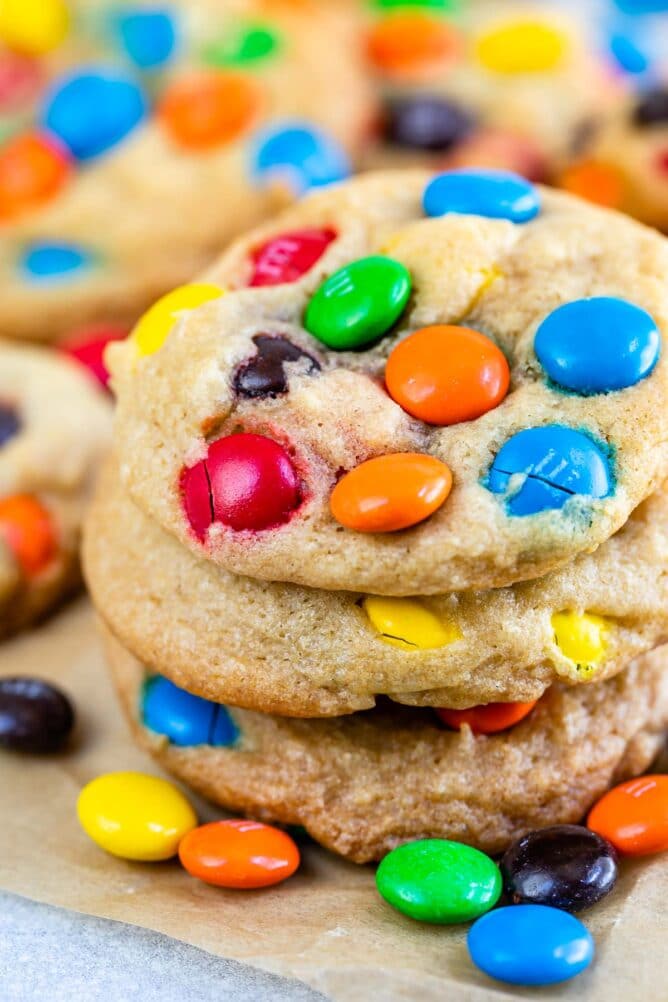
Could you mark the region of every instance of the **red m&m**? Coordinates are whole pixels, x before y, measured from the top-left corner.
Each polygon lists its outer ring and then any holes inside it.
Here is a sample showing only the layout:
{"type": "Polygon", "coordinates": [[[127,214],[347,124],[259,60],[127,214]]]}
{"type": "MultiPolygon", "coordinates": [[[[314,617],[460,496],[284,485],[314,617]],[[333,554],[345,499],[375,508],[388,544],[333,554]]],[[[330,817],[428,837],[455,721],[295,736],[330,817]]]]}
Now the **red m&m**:
{"type": "Polygon", "coordinates": [[[256,249],[252,254],[253,271],[249,285],[254,287],[275,285],[295,282],[305,274],[320,258],[336,236],[336,232],[329,228],[320,229],[312,228],[281,234],[256,249]]]}

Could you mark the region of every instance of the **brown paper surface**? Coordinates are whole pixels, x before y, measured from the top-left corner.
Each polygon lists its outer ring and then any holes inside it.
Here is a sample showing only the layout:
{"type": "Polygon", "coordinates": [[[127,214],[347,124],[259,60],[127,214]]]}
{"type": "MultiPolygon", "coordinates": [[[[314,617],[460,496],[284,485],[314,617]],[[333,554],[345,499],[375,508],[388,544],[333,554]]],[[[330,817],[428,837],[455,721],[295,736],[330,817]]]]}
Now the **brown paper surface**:
{"type": "MultiPolygon", "coordinates": [[[[33,674],[57,681],[74,697],[79,713],[79,732],[72,752],[47,759],[0,754],[0,887],[46,903],[151,928],[219,955],[303,979],[338,1002],[388,1002],[396,1000],[483,1002],[505,998],[587,999],[614,1002],[630,999],[668,1001],[668,957],[666,952],[668,868],[665,857],[624,864],[616,891],[583,917],[597,940],[597,958],[591,969],[568,984],[547,989],[516,989],[492,982],[470,965],[465,947],[465,929],[420,925],[392,911],[375,893],[373,869],[346,863],[314,846],[305,847],[303,865],[296,877],[276,888],[252,892],[232,892],[210,887],[189,877],[177,863],[135,864],[111,858],[90,842],[77,825],[75,805],[80,788],[99,773],[130,768],[159,774],[153,762],[131,742],[103,665],[90,607],[84,599],[40,629],[1,647],[0,674],[33,674]]],[[[203,820],[217,816],[215,810],[197,802],[203,820]]]]}

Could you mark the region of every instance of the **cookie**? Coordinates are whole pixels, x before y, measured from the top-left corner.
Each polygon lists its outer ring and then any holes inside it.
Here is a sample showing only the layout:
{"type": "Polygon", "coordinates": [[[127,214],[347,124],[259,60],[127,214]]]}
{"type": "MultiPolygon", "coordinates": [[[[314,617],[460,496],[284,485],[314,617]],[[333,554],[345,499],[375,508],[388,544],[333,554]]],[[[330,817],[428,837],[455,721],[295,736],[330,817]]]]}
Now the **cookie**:
{"type": "Polygon", "coordinates": [[[111,427],[111,410],[108,402],[76,364],[41,349],[0,345],[0,637],[4,637],[38,619],[80,584],[78,555],[83,513],[90,494],[98,464],[108,445],[111,427]]]}
{"type": "Polygon", "coordinates": [[[239,574],[320,588],[402,596],[499,587],[544,574],[607,540],[668,474],[668,362],[661,347],[668,320],[668,245],[661,237],[623,217],[560,193],[538,188],[515,175],[482,171],[430,173],[418,171],[371,174],[312,197],[234,245],[202,279],[213,298],[197,309],[147,315],[128,342],[107,349],[118,397],[117,440],[123,483],[140,506],[195,553],[239,574]]]}
{"type": "Polygon", "coordinates": [[[646,656],[611,681],[577,690],[553,686],[529,716],[508,732],[476,737],[467,726],[458,733],[444,729],[433,712],[386,707],[331,720],[291,720],[206,704],[158,680],[107,632],[106,649],[119,694],[137,739],[166,769],[208,798],[233,811],[264,820],[303,825],[319,843],[359,863],[377,859],[402,842],[436,836],[465,842],[492,854],[503,851],[512,840],[527,831],[557,823],[577,822],[610,784],[644,771],[661,747],[668,718],[668,678],[665,648],[646,656]],[[167,726],[175,742],[142,724],[144,718],[156,728],[167,726]]]}
{"type": "Polygon", "coordinates": [[[160,6],[141,0],[133,2],[43,0],[29,11],[16,2],[4,6],[0,34],[17,65],[37,76],[35,86],[21,97],[21,70],[0,85],[0,102],[16,100],[0,150],[0,225],[4,231],[0,256],[0,335],[46,340],[58,340],[72,329],[98,321],[130,323],[161,293],[185,280],[208,263],[230,238],[264,219],[306,189],[344,177],[369,118],[365,79],[351,43],[356,30],[350,13],[333,5],[252,0],[222,4],[215,0],[197,0],[160,6]],[[63,15],[58,29],[47,22],[56,9],[63,15]]]}
{"type": "Polygon", "coordinates": [[[85,573],[98,613],[124,645],[175,683],[204,698],[264,712],[309,717],[340,715],[372,707],[380,695],[411,705],[460,708],[482,703],[537,700],[553,681],[575,685],[603,680],[619,672],[632,658],[668,640],[668,495],[661,491],[639,507],[622,530],[591,555],[585,555],[545,578],[500,590],[444,595],[426,599],[389,599],[349,592],[327,592],[237,577],[205,560],[199,560],[136,507],[120,487],[116,468],[105,469],[86,527],[84,546],[85,573]]]}

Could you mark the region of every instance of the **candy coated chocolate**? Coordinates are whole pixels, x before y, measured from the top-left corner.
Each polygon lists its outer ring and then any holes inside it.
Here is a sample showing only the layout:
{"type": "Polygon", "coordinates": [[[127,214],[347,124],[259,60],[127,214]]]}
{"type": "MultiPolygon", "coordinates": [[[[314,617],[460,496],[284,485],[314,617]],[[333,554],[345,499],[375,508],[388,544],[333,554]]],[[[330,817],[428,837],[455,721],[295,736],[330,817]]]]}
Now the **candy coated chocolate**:
{"type": "Polygon", "coordinates": [[[66,280],[87,267],[92,263],[91,257],[87,251],[75,245],[62,243],[35,243],[27,249],[20,261],[20,268],[25,278],[34,281],[55,281],[66,280]]]}
{"type": "Polygon", "coordinates": [[[400,147],[431,152],[445,152],[464,138],[474,127],[474,120],[468,112],[453,102],[436,96],[425,95],[398,98],[388,101],[385,110],[383,124],[383,133],[387,142],[400,147]]]}
{"type": "Polygon", "coordinates": [[[21,427],[21,422],[19,416],[14,408],[7,404],[0,403],[0,448],[17,435],[21,427]]]}
{"type": "Polygon", "coordinates": [[[350,175],[350,163],[346,153],[332,137],[306,123],[295,122],[279,124],[264,131],[257,141],[253,157],[253,173],[260,183],[270,183],[275,180],[286,182],[298,193],[345,179],[350,175]]]}
{"type": "Polygon", "coordinates": [[[71,702],[61,690],[43,680],[29,677],[10,677],[0,679],[0,746],[15,751],[34,753],[56,752],[65,744],[74,726],[74,712],[71,702]]]}
{"type": "Polygon", "coordinates": [[[668,88],[663,87],[652,90],[643,95],[636,105],[633,112],[633,119],[636,125],[642,126],[663,125],[668,124],[668,88]]]}
{"type": "Polygon", "coordinates": [[[323,254],[329,245],[336,237],[335,231],[328,229],[305,229],[279,235],[256,249],[253,255],[253,272],[249,283],[250,287],[269,286],[295,282],[310,270],[323,254]]]}
{"type": "Polygon", "coordinates": [[[168,9],[140,9],[126,8],[118,18],[117,29],[123,49],[135,65],[141,69],[154,69],[166,65],[170,60],[175,50],[177,41],[177,27],[173,16],[168,9]]]}
{"type": "Polygon", "coordinates": [[[525,223],[534,218],[540,211],[540,196],[537,189],[524,178],[509,171],[488,169],[459,169],[445,172],[435,177],[426,187],[423,198],[424,212],[431,217],[438,217],[451,213],[474,215],[497,219],[505,219],[515,223],[525,223]]]}
{"type": "Polygon", "coordinates": [[[172,744],[179,746],[209,745],[215,747],[224,747],[236,744],[240,732],[226,707],[190,693],[162,676],[152,676],[145,684],[142,696],[142,719],[144,726],[157,733],[166,736],[172,744]]]}

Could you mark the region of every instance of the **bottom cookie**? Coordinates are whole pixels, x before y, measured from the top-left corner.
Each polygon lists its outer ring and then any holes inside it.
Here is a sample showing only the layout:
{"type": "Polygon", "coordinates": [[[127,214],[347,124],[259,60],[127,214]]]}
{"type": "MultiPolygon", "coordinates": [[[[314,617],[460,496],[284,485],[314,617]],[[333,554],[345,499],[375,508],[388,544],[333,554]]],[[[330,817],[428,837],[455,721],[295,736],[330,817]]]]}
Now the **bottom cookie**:
{"type": "MultiPolygon", "coordinates": [[[[196,700],[188,711],[198,718],[189,738],[206,722],[204,740],[218,743],[179,745],[145,726],[142,720],[153,675],[103,627],[107,655],[121,700],[138,741],[168,770],[209,799],[233,811],[264,820],[301,825],[322,845],[358,863],[376,860],[401,843],[428,836],[459,840],[490,853],[500,853],[520,833],[553,824],[580,821],[590,805],[613,783],[644,772],[660,749],[668,719],[668,646],[642,657],[613,680],[584,688],[551,687],[525,720],[505,733],[483,736],[445,730],[434,711],[382,705],[372,710],[337,718],[311,720],[276,717],[243,710],[218,710],[218,705],[196,700]]],[[[184,693],[167,683],[172,697],[184,693]]],[[[189,741],[188,735],[173,733],[175,740],[189,741]]]]}

